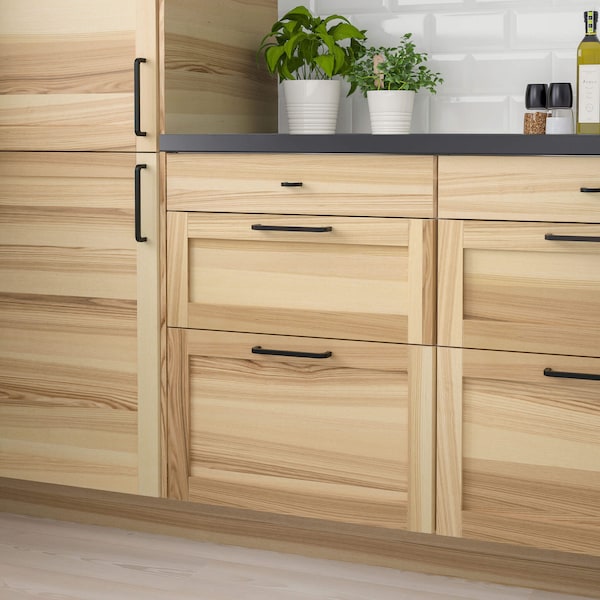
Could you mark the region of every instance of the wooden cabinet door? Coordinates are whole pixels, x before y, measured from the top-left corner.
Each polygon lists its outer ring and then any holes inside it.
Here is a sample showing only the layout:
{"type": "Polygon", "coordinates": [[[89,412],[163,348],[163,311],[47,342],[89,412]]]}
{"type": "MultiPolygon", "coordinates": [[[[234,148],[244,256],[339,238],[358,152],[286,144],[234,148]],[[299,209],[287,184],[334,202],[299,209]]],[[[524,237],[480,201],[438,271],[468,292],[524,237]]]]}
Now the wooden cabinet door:
{"type": "Polygon", "coordinates": [[[157,123],[158,72],[156,35],[157,11],[155,0],[107,0],[83,2],[79,0],[0,0],[0,150],[88,150],[153,151],[158,148],[157,123]],[[140,63],[140,130],[148,135],[138,137],[134,132],[134,58],[146,58],[146,63],[140,63]]]}
{"type": "Polygon", "coordinates": [[[600,357],[600,225],[583,224],[462,221],[439,221],[438,298],[439,315],[438,344],[449,346],[548,353],[600,357]]]}
{"type": "Polygon", "coordinates": [[[434,335],[434,222],[426,220],[259,215],[185,213],[168,212],[168,317],[170,326],[352,339],[432,344],[434,335]]]}
{"type": "Polygon", "coordinates": [[[156,280],[157,216],[155,184],[156,168],[152,154],[143,156],[147,167],[142,176],[142,232],[149,242],[137,244],[134,238],[134,174],[136,154],[93,153],[0,153],[0,374],[0,476],[124,492],[158,493],[158,329],[156,280]]]}
{"type": "Polygon", "coordinates": [[[487,351],[440,348],[438,352],[438,397],[437,530],[438,534],[505,542],[600,556],[600,359],[487,351]]]}
{"type": "Polygon", "coordinates": [[[170,497],[205,503],[332,520],[424,531],[433,531],[433,348],[401,345],[169,328],[168,488],[170,497]]]}

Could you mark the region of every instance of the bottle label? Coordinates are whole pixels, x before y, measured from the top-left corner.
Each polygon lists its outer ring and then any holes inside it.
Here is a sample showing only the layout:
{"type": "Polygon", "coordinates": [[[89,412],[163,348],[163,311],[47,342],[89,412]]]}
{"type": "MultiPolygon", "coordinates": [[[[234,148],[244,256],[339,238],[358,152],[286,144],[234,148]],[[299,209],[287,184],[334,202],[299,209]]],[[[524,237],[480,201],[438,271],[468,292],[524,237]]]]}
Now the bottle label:
{"type": "Polygon", "coordinates": [[[600,123],[600,65],[580,65],[579,70],[579,88],[578,111],[578,123],[600,123]]]}

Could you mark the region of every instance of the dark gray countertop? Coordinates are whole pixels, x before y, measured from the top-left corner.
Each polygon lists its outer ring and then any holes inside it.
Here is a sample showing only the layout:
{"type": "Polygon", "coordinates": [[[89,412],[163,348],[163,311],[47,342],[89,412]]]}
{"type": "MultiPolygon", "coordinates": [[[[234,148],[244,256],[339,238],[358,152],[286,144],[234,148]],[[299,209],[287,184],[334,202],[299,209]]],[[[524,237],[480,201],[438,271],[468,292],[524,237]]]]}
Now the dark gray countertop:
{"type": "Polygon", "coordinates": [[[489,134],[426,134],[392,135],[350,134],[326,135],[248,134],[165,134],[160,136],[160,150],[167,152],[260,152],[283,153],[359,153],[439,155],[600,155],[600,135],[547,135],[489,134]]]}

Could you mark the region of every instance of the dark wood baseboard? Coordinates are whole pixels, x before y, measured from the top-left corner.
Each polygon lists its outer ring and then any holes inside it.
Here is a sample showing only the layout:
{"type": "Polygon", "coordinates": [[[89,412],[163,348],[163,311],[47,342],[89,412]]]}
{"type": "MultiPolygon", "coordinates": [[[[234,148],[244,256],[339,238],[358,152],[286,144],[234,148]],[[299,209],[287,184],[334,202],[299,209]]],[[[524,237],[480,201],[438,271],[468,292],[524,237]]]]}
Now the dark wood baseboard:
{"type": "Polygon", "coordinates": [[[182,537],[204,541],[285,552],[330,559],[361,563],[580,595],[600,599],[600,557],[595,557],[401,531],[287,516],[162,499],[0,478],[0,511],[182,537]]]}

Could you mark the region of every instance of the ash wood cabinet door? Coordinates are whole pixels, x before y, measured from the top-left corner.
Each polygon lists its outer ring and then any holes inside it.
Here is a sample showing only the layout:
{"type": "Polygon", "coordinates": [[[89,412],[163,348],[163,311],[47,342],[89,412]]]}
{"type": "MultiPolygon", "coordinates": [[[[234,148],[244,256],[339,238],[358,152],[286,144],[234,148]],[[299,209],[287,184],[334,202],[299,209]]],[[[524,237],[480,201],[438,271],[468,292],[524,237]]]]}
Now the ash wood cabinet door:
{"type": "Polygon", "coordinates": [[[600,400],[600,359],[460,349],[438,348],[438,443],[437,530],[439,534],[519,544],[566,551],[600,555],[600,400]]]}
{"type": "Polygon", "coordinates": [[[155,151],[158,147],[158,121],[157,0],[107,0],[83,2],[79,0],[0,0],[0,147],[4,150],[78,150],[155,151]],[[140,64],[140,131],[146,132],[145,137],[134,134],[134,61],[137,57],[147,61],[140,64]]]}
{"type": "Polygon", "coordinates": [[[331,520],[433,532],[433,412],[434,348],[426,347],[169,328],[168,488],[170,497],[205,503],[331,520]]]}
{"type": "Polygon", "coordinates": [[[108,490],[156,495],[159,491],[158,414],[158,335],[156,161],[153,155],[143,155],[146,168],[141,175],[142,233],[149,240],[143,245],[134,240],[134,191],[135,153],[0,153],[0,375],[0,476],[108,490]]]}
{"type": "Polygon", "coordinates": [[[438,225],[439,234],[438,291],[438,345],[600,357],[600,225],[592,224],[487,222],[481,221],[441,221],[438,225]]]}
{"type": "Polygon", "coordinates": [[[428,220],[295,216],[186,213],[168,212],[168,320],[170,326],[349,339],[432,344],[434,335],[434,222],[428,220]]]}

